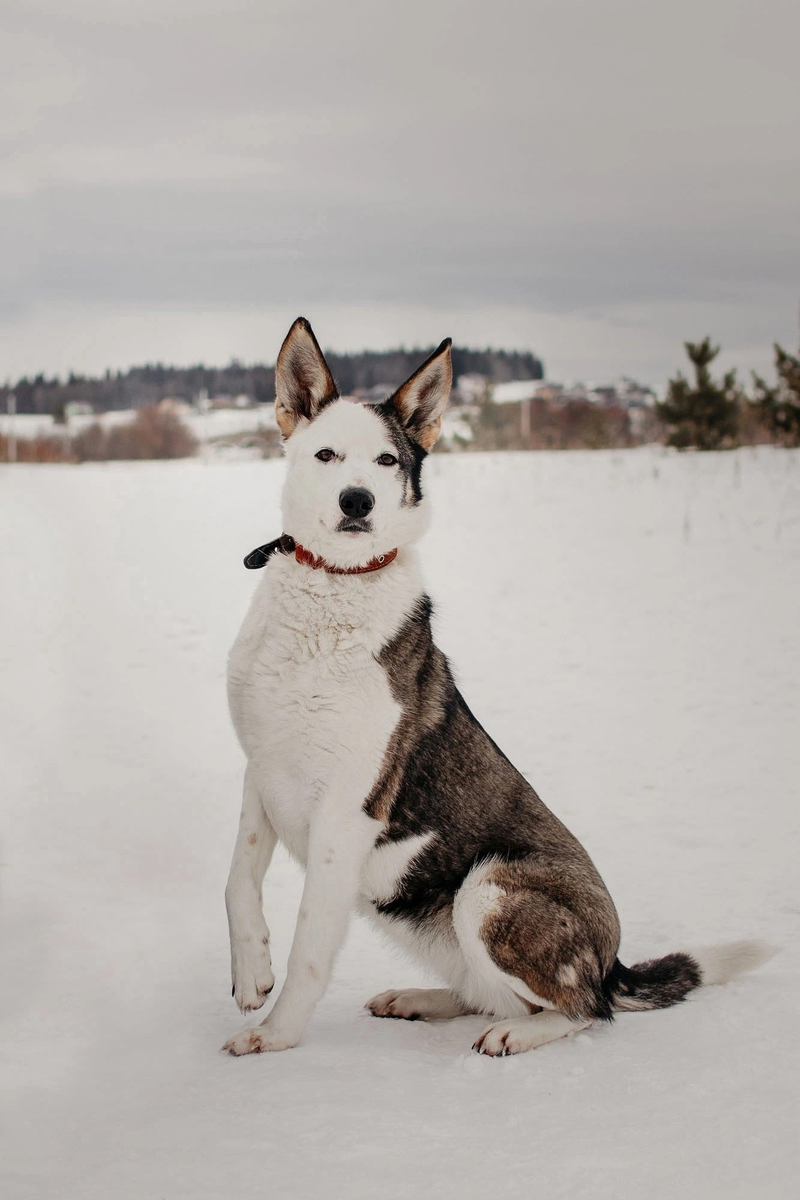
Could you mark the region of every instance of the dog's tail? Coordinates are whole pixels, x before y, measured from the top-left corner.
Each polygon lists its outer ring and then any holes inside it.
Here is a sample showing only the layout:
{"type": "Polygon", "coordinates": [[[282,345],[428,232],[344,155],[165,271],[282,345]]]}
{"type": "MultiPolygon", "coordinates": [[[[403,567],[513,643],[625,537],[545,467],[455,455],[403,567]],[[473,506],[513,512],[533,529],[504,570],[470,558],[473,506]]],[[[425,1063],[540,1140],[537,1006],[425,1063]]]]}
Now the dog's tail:
{"type": "Polygon", "coordinates": [[[665,1008],[682,1001],[688,993],[699,987],[726,983],[758,967],[773,957],[775,949],[760,941],[739,941],[718,946],[699,948],[693,951],[673,953],[659,959],[647,961],[626,967],[617,960],[606,978],[604,989],[613,1012],[627,1012],[665,1008]]]}

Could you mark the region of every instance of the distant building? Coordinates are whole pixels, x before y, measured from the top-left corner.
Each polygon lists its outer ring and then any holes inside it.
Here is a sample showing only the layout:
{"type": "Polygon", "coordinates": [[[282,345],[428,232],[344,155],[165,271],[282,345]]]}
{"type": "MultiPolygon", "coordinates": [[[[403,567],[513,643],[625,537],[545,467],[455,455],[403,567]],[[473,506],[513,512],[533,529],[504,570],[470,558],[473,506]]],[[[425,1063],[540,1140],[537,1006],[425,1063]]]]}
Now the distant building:
{"type": "Polygon", "coordinates": [[[550,401],[555,401],[561,398],[562,385],[543,380],[527,380],[518,380],[495,384],[491,388],[491,398],[497,404],[516,403],[536,398],[540,398],[550,401]]]}
{"type": "Polygon", "coordinates": [[[544,401],[550,405],[558,406],[571,402],[586,402],[606,407],[617,407],[627,410],[638,408],[650,408],[655,404],[656,396],[652,389],[627,377],[622,377],[608,384],[585,383],[581,381],[572,381],[564,383],[544,380],[516,380],[491,386],[491,399],[498,404],[519,403],[535,399],[544,401]]]}
{"type": "Polygon", "coordinates": [[[487,376],[477,373],[468,373],[457,377],[455,389],[457,401],[469,405],[485,400],[489,384],[487,376]]]}
{"type": "Polygon", "coordinates": [[[648,386],[640,384],[628,377],[623,376],[618,379],[615,385],[621,406],[627,408],[641,407],[646,408],[652,408],[655,404],[657,399],[655,391],[648,386]]]}

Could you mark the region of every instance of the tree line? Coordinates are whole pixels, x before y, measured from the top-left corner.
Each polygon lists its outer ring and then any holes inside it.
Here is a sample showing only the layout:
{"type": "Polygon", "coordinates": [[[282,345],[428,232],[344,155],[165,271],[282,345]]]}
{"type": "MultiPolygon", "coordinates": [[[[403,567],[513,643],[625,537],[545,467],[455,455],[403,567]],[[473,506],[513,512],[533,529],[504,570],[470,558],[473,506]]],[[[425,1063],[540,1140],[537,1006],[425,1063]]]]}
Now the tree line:
{"type": "MultiPolygon", "coordinates": [[[[0,388],[0,410],[5,411],[9,393],[15,394],[17,412],[59,416],[72,403],[89,404],[96,412],[136,409],[155,405],[168,396],[191,402],[203,391],[210,396],[248,396],[253,402],[266,403],[274,400],[274,365],[245,365],[235,360],[225,367],[208,367],[201,364],[184,368],[152,364],[95,377],[70,374],[66,380],[39,375],[26,377],[0,388]]],[[[431,347],[345,354],[325,352],[342,395],[383,386],[389,391],[400,385],[435,348],[431,347]]],[[[542,360],[531,352],[455,347],[453,351],[454,376],[476,373],[486,376],[492,384],[516,379],[543,379],[544,373],[542,360]]]]}

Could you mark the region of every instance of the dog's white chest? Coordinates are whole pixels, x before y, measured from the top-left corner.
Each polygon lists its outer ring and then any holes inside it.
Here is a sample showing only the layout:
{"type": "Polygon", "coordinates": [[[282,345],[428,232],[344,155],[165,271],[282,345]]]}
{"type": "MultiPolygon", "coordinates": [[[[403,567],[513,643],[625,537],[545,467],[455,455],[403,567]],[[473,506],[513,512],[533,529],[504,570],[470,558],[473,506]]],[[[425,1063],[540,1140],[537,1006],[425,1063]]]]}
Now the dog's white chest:
{"type": "Polygon", "coordinates": [[[232,717],[241,743],[256,776],[264,807],[282,843],[304,864],[311,810],[333,781],[347,803],[359,808],[379,774],[400,710],[392,694],[387,674],[375,657],[403,618],[394,605],[382,606],[380,589],[355,586],[332,588],[330,581],[292,563],[276,563],[258,590],[229,658],[229,694],[232,717]]]}

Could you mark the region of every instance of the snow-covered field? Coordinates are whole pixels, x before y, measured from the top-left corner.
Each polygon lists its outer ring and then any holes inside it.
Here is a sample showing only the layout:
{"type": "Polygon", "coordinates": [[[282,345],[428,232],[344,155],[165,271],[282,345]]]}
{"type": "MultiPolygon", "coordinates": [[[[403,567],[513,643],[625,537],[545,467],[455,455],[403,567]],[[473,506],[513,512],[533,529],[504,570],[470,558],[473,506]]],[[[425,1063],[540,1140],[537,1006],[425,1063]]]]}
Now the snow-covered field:
{"type": "MultiPolygon", "coordinates": [[[[242,1022],[231,997],[223,890],[238,814],[242,759],[228,721],[224,690],[225,657],[255,582],[241,555],[279,532],[280,463],[211,462],[0,469],[0,644],[2,1033],[0,1174],[8,1200],[245,1200],[250,1197],[445,1198],[789,1197],[797,1187],[798,797],[800,722],[800,454],[766,449],[703,456],[647,451],[434,457],[427,470],[437,518],[423,550],[440,632],[471,706],[548,802],[588,846],[621,909],[625,962],[692,944],[756,935],[776,943],[781,953],[757,973],[665,1012],[637,1014],[518,1058],[488,1060],[469,1053],[481,1018],[431,1024],[375,1021],[361,1007],[375,991],[424,981],[366,926],[354,924],[334,981],[299,1049],[234,1061],[217,1049],[242,1022]]],[[[279,855],[264,888],[280,983],[302,879],[279,855]]]]}
{"type": "MultiPolygon", "coordinates": [[[[215,409],[203,412],[194,409],[180,416],[201,442],[264,430],[274,430],[276,426],[273,404],[246,409],[215,409]]],[[[56,425],[49,414],[16,414],[12,416],[0,413],[0,434],[14,434],[21,439],[39,436],[63,437],[76,435],[95,422],[99,422],[107,427],[128,423],[135,417],[135,410],[120,410],[90,415],[71,416],[67,425],[56,425]]]]}

